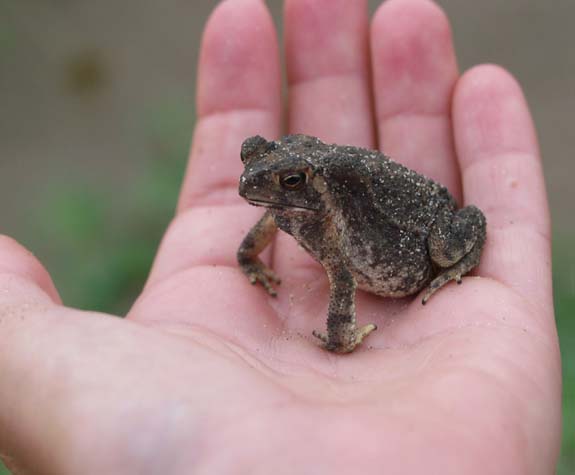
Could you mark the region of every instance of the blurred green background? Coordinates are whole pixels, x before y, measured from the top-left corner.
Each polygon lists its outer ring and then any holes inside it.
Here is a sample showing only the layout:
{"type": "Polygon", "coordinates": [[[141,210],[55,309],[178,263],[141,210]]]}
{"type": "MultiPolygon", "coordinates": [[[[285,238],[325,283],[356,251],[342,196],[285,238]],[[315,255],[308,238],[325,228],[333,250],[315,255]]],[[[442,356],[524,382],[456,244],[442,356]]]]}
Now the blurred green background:
{"type": "MultiPolygon", "coordinates": [[[[13,236],[37,254],[51,272],[66,303],[77,307],[123,314],[142,287],[161,236],[173,213],[193,128],[195,70],[201,30],[216,0],[197,0],[193,2],[136,0],[90,2],[86,0],[0,0],[0,207],[0,232],[13,236]]],[[[575,56],[568,49],[572,43],[571,20],[575,15],[574,1],[498,0],[439,0],[452,20],[461,69],[480,62],[497,62],[509,68],[522,82],[534,114],[541,141],[554,224],[554,280],[556,315],[561,342],[564,376],[564,418],[562,454],[558,474],[575,474],[575,227],[573,218],[575,162],[572,158],[575,147],[572,116],[575,109],[575,56]]],[[[268,4],[281,30],[281,0],[269,0],[268,4]]],[[[372,12],[379,2],[369,1],[372,12]]],[[[0,465],[0,475],[7,473],[0,465]]]]}

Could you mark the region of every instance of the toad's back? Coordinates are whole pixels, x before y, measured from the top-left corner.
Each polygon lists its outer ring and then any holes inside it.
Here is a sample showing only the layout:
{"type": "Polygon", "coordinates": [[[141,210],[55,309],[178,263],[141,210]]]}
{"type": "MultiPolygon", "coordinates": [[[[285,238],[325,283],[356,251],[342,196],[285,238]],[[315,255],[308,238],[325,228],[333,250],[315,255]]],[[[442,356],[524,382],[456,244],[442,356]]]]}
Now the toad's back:
{"type": "Polygon", "coordinates": [[[427,237],[439,209],[443,207],[453,208],[453,200],[444,187],[390,160],[381,153],[350,147],[338,147],[331,157],[324,158],[329,164],[329,169],[324,172],[329,193],[324,196],[331,202],[326,206],[331,209],[334,235],[348,268],[353,274],[360,288],[382,296],[399,297],[412,294],[424,288],[433,275],[433,269],[427,248],[427,237]]]}

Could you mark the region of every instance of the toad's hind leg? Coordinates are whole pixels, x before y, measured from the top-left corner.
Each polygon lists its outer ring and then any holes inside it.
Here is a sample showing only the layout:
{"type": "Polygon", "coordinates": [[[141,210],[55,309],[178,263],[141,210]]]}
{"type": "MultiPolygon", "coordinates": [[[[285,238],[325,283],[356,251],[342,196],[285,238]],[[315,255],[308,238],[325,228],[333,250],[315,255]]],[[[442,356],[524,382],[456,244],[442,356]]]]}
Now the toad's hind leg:
{"type": "Polygon", "coordinates": [[[440,212],[431,230],[428,240],[428,248],[431,258],[435,265],[442,269],[439,274],[430,284],[425,292],[422,300],[423,304],[440,288],[453,279],[460,285],[462,276],[478,265],[486,236],[486,221],[482,212],[476,206],[468,206],[455,212],[447,207],[440,212]]]}

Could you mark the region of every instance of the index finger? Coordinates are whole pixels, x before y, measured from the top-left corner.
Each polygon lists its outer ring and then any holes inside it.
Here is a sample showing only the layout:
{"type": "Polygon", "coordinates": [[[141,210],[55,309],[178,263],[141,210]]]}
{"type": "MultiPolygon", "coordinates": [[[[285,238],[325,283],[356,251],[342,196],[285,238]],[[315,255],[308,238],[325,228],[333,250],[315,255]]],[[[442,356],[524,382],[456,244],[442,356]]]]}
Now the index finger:
{"type": "Polygon", "coordinates": [[[178,206],[178,214],[167,231],[155,261],[147,286],[181,270],[201,265],[236,265],[235,255],[242,238],[251,225],[255,224],[261,211],[247,205],[237,192],[238,180],[243,168],[239,155],[242,142],[247,137],[258,134],[270,139],[276,138],[280,129],[280,71],[276,32],[265,3],[260,0],[224,0],[214,11],[208,22],[203,36],[199,61],[197,107],[198,115],[187,172],[183,183],[178,206]]]}
{"type": "Polygon", "coordinates": [[[197,101],[198,115],[187,172],[183,184],[178,208],[180,212],[192,206],[225,202],[243,203],[237,195],[237,183],[243,167],[239,158],[240,146],[245,138],[258,134],[270,139],[276,138],[280,128],[281,91],[279,57],[275,28],[264,3],[259,0],[225,0],[216,8],[208,22],[203,36],[199,62],[197,101]]]}

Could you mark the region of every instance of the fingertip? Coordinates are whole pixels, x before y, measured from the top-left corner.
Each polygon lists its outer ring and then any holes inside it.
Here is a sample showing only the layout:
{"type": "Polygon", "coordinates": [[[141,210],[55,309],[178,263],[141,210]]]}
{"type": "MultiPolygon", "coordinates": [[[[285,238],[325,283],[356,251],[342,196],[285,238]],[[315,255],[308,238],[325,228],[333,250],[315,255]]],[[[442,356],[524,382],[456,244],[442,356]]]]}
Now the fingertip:
{"type": "Polygon", "coordinates": [[[453,112],[456,135],[456,144],[463,166],[486,155],[491,155],[503,153],[538,154],[538,146],[533,123],[527,102],[519,82],[509,71],[500,66],[492,64],[484,64],[470,68],[459,80],[454,91],[453,112]]]}
{"type": "Polygon", "coordinates": [[[438,4],[431,0],[387,0],[378,7],[373,17],[372,26],[373,30],[381,30],[392,35],[403,34],[407,31],[412,30],[420,34],[422,29],[428,31],[431,29],[435,39],[442,38],[449,41],[451,38],[451,29],[449,20],[445,12],[438,4]]]}
{"type": "Polygon", "coordinates": [[[60,298],[51,278],[47,271],[35,256],[11,237],[4,235],[0,235],[0,280],[16,276],[34,284],[47,294],[54,302],[59,303],[61,302],[60,298]]]}
{"type": "Polygon", "coordinates": [[[457,64],[454,52],[450,22],[442,8],[430,0],[388,0],[379,7],[374,16],[371,28],[371,38],[373,53],[373,60],[376,88],[384,90],[392,86],[394,90],[393,98],[386,97],[385,109],[381,115],[386,116],[399,112],[404,112],[407,104],[417,105],[424,108],[422,112],[439,113],[449,109],[451,92],[457,73],[457,64]],[[405,89],[405,94],[401,94],[400,85],[405,89]],[[417,100],[413,99],[413,95],[422,97],[417,100]]]}
{"type": "Polygon", "coordinates": [[[266,5],[262,0],[224,0],[214,9],[207,22],[202,39],[199,64],[197,104],[199,116],[227,109],[256,108],[279,110],[278,92],[280,87],[278,44],[274,24],[266,5]]]}
{"type": "Polygon", "coordinates": [[[327,142],[350,144],[372,148],[374,143],[374,131],[370,77],[368,28],[369,18],[366,0],[286,0],[284,18],[286,62],[289,89],[288,126],[290,133],[304,133],[316,136],[327,142]]]}
{"type": "Polygon", "coordinates": [[[364,73],[368,68],[368,13],[366,0],[355,0],[351,2],[347,0],[286,0],[284,10],[286,56],[288,64],[288,80],[290,84],[328,75],[343,75],[353,73],[364,73]]]}
{"type": "Polygon", "coordinates": [[[493,63],[484,63],[473,66],[462,74],[458,85],[458,89],[464,86],[484,86],[492,83],[501,87],[500,88],[508,91],[510,89],[520,89],[517,79],[506,69],[500,65],[493,63]]]}

